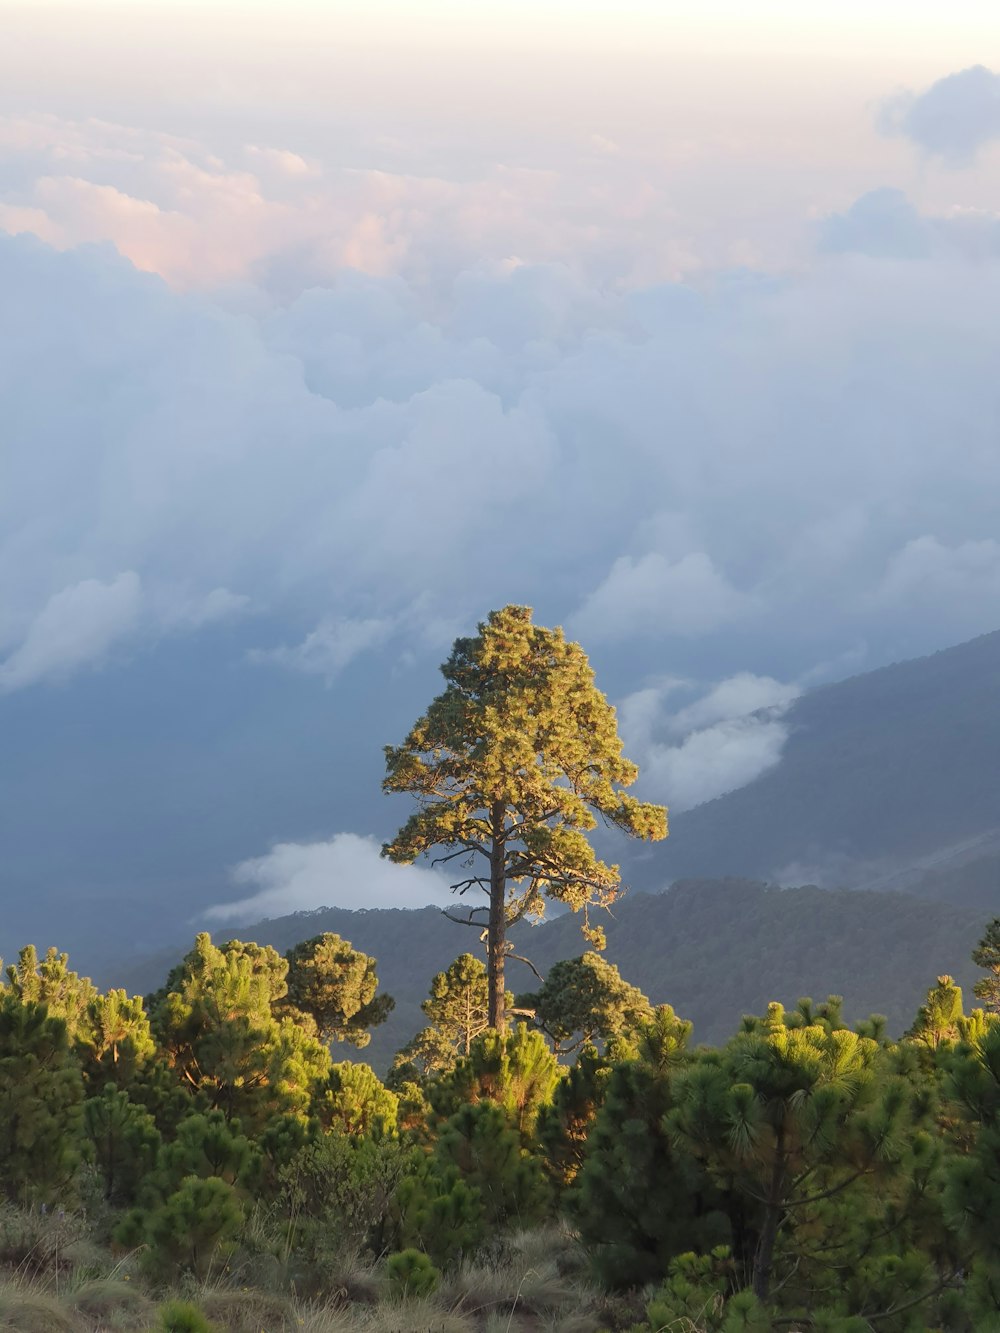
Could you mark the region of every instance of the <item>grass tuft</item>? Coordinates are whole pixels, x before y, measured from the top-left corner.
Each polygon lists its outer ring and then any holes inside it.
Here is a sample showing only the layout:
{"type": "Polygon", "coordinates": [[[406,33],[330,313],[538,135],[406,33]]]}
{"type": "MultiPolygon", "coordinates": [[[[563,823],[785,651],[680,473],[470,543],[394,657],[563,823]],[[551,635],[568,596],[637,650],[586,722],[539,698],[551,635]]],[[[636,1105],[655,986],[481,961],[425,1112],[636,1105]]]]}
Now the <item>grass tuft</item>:
{"type": "Polygon", "coordinates": [[[67,1292],[66,1300],[74,1309],[92,1319],[108,1319],[118,1311],[130,1311],[138,1315],[146,1313],[151,1309],[151,1303],[141,1286],[127,1279],[107,1277],[86,1279],[67,1292]]]}
{"type": "Polygon", "coordinates": [[[261,1328],[271,1333],[283,1333],[287,1329],[297,1329],[298,1325],[294,1302],[288,1297],[254,1288],[242,1290],[218,1286],[199,1289],[195,1296],[196,1303],[203,1309],[208,1319],[230,1333],[260,1333],[261,1328]]]}
{"type": "Polygon", "coordinates": [[[0,1288],[0,1329],[17,1330],[17,1333],[76,1333],[84,1327],[83,1322],[78,1316],[66,1310],[56,1297],[39,1290],[14,1282],[0,1288]]]}

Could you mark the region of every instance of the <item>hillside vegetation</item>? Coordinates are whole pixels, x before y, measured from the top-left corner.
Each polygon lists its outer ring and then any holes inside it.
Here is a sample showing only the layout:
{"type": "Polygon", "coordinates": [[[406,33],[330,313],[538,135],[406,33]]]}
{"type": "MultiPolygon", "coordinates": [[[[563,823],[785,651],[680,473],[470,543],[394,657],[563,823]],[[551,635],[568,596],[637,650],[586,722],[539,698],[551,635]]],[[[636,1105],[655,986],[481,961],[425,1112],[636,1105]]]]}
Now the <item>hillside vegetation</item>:
{"type": "MultiPolygon", "coordinates": [[[[968,957],[990,915],[977,907],[955,908],[903,894],[822,890],[812,887],[783,890],[754,881],[682,881],[665,895],[629,894],[602,920],[607,938],[606,957],[656,1003],[670,1003],[693,1022],[695,1041],[720,1042],[745,1013],[760,1011],[773,998],[792,1005],[801,995],[839,993],[852,1022],[877,1009],[886,1015],[893,1033],[907,1026],[929,981],[941,970],[970,985],[974,971],[968,957]]],[[[477,948],[474,934],[444,920],[437,908],[410,911],[324,909],[241,927],[239,935],[285,952],[306,937],[325,932],[338,933],[378,960],[380,980],[397,1004],[385,1025],[376,1029],[363,1057],[384,1072],[394,1052],[422,1026],[420,1008],[430,975],[443,970],[460,951],[477,948]]],[[[529,956],[543,974],[558,960],[580,954],[581,944],[576,920],[569,916],[515,932],[516,950],[529,956]]],[[[176,957],[167,953],[108,975],[107,982],[147,992],[160,984],[176,957]]],[[[533,990],[537,981],[524,965],[510,962],[510,984],[514,990],[533,990]]]]}
{"type": "MultiPolygon", "coordinates": [[[[148,1001],[100,990],[70,969],[67,956],[24,948],[0,988],[0,1326],[30,1333],[260,1333],[545,1333],[778,1333],[790,1327],[825,1333],[974,1333],[993,1326],[1000,1280],[995,1234],[1000,1121],[1000,919],[979,941],[975,993],[986,1007],[967,1013],[960,986],[942,973],[896,1040],[879,1014],[850,1024],[837,997],[785,1006],[773,999],[716,1045],[694,1045],[691,1025],[668,1004],[655,1005],[594,952],[554,967],[506,1036],[489,1027],[487,968],[467,955],[431,981],[422,1037],[401,1053],[384,1083],[364,1064],[336,1059],[383,1023],[388,1005],[372,960],[340,937],[318,934],[286,952],[243,940],[219,947],[203,934],[148,1001]]],[[[783,892],[743,884],[735,889],[765,915],[790,900],[783,892]]],[[[695,883],[662,900],[677,909],[713,888],[695,883]]],[[[768,955],[744,940],[764,988],[768,955]]]]}

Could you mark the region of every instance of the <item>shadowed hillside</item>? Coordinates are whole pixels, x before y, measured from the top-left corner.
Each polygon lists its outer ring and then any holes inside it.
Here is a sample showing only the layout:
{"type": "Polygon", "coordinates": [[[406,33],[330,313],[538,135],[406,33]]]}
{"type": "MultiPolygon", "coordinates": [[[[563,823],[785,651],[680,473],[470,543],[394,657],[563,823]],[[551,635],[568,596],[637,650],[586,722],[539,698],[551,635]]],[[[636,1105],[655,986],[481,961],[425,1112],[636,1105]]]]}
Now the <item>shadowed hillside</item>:
{"type": "MultiPolygon", "coordinates": [[[[811,887],[783,890],[747,880],[683,881],[663,895],[635,894],[623,900],[606,922],[607,958],[657,1003],[668,1002],[695,1025],[695,1039],[717,1043],[733,1031],[743,1013],[760,1011],[774,998],[790,1006],[805,994],[821,1000],[830,992],[844,994],[846,1017],[853,1022],[874,1010],[887,1014],[892,1032],[902,1032],[912,1020],[928,986],[940,972],[950,972],[968,988],[976,973],[968,958],[986,923],[983,912],[973,907],[959,909],[901,894],[823,890],[811,887]]],[[[419,910],[360,911],[328,909],[286,917],[231,931],[237,937],[286,950],[300,940],[327,930],[338,933],[377,959],[381,987],[396,997],[397,1008],[359,1057],[384,1070],[396,1050],[424,1023],[419,1007],[433,976],[461,952],[480,950],[477,933],[448,923],[434,907],[419,910]]],[[[523,928],[515,936],[517,952],[527,953],[543,973],[557,960],[581,954],[586,948],[575,917],[564,916],[540,926],[523,928]]],[[[145,992],[160,984],[177,956],[171,953],[144,960],[139,966],[106,975],[101,980],[145,992]]],[[[535,982],[526,967],[509,963],[510,987],[528,990],[535,982]]]]}
{"type": "MultiPolygon", "coordinates": [[[[894,665],[805,694],[787,712],[790,735],[779,765],[747,786],[673,818],[669,841],[635,866],[630,876],[635,886],[655,890],[683,876],[749,875],[794,882],[807,879],[821,883],[903,888],[921,877],[926,894],[952,861],[968,858],[968,842],[1000,829],[1000,794],[997,777],[1000,748],[1000,631],[930,656],[894,665]]],[[[1000,910],[1000,888],[989,899],[989,910],[1000,910]]],[[[943,877],[940,896],[948,895],[947,877],[943,877]]]]}

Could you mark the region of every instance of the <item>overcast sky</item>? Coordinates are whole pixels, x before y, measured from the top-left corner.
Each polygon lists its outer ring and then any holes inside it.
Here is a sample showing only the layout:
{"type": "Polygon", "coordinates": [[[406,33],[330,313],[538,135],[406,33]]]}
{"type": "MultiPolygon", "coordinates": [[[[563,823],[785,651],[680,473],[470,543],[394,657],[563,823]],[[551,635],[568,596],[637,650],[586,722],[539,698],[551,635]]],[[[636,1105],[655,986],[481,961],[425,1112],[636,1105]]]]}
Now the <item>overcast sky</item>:
{"type": "Polygon", "coordinates": [[[994,3],[656,2],[350,3],[47,4],[0,3],[0,727],[5,735],[0,804],[13,931],[47,931],[54,905],[114,902],[137,923],[252,899],[245,912],[425,902],[439,891],[430,874],[378,865],[377,845],[406,810],[378,795],[381,755],[434,693],[449,644],[494,606],[523,601],[582,640],[614,701],[646,794],[679,810],[750,780],[782,758],[784,710],[801,689],[985,633],[1000,624],[1000,401],[1000,13],[994,3]]]}

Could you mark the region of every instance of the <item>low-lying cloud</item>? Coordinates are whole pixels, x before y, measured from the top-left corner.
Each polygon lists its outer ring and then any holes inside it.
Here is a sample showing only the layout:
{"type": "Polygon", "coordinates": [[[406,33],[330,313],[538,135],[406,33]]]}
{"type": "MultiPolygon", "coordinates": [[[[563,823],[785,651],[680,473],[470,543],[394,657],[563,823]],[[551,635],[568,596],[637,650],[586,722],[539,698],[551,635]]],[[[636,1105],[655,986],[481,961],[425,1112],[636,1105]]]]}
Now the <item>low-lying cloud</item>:
{"type": "Polygon", "coordinates": [[[642,790],[653,798],[667,803],[675,814],[745,785],[779,763],[789,731],[783,716],[800,691],[797,686],[746,672],[720,682],[687,704],[668,706],[679,695],[692,694],[692,682],[667,679],[628,696],[617,706],[626,752],[640,765],[642,790]]]}
{"type": "Polygon", "coordinates": [[[445,905],[453,899],[442,876],[423,865],[399,866],[380,858],[380,844],[373,838],[341,832],[328,840],[306,843],[278,842],[267,854],[243,861],[232,870],[231,879],[236,886],[253,890],[248,896],[209,908],[204,914],[207,920],[242,924],[323,907],[344,907],[354,909],[416,908],[432,904],[445,905]]]}

